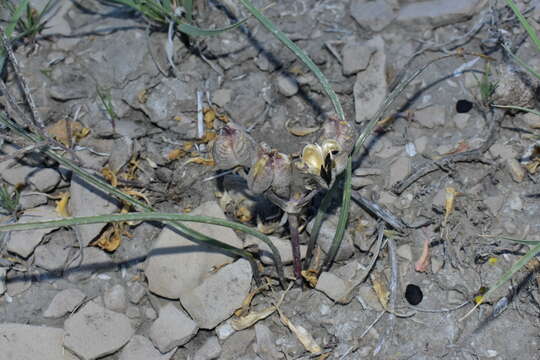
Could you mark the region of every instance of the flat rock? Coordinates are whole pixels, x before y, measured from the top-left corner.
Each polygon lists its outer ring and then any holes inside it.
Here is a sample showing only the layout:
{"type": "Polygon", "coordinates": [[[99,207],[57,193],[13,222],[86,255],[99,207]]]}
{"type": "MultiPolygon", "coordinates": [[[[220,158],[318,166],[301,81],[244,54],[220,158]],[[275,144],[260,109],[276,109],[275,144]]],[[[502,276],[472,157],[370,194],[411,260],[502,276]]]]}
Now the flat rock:
{"type": "Polygon", "coordinates": [[[441,105],[435,105],[417,111],[414,113],[414,117],[415,121],[419,123],[422,126],[431,129],[436,127],[445,125],[445,107],[441,105]]]}
{"type": "Polygon", "coordinates": [[[499,68],[499,75],[497,79],[497,85],[493,94],[493,102],[499,105],[504,105],[517,106],[529,108],[534,108],[536,101],[536,86],[532,81],[528,74],[515,70],[515,68],[507,65],[501,65],[499,68]]]}
{"type": "Polygon", "coordinates": [[[290,97],[294,95],[298,92],[299,88],[299,86],[296,80],[290,76],[285,75],[283,74],[279,74],[276,79],[276,83],[278,91],[283,95],[287,97],[290,97]]]}
{"type": "Polygon", "coordinates": [[[91,301],[84,306],[74,315],[66,320],[64,326],[64,346],[80,357],[85,360],[97,359],[115,352],[127,343],[134,334],[134,330],[131,325],[130,320],[126,316],[107,309],[91,301]]]}
{"type": "Polygon", "coordinates": [[[345,44],[342,51],[342,61],[343,75],[348,76],[353,75],[360,71],[367,69],[369,63],[372,55],[376,50],[375,48],[366,45],[366,44],[355,41],[350,41],[345,44]]]}
{"type": "Polygon", "coordinates": [[[389,178],[389,184],[394,184],[405,179],[410,172],[411,166],[411,161],[410,157],[406,156],[400,156],[390,165],[389,178]]]}
{"type": "Polygon", "coordinates": [[[130,302],[134,304],[138,304],[144,296],[146,293],[146,287],[142,284],[139,282],[135,281],[135,282],[128,283],[127,288],[127,295],[130,302]]]}
{"type": "MultiPolygon", "coordinates": [[[[118,209],[118,202],[107,194],[90,185],[85,183],[82,179],[74,174],[71,181],[70,191],[71,197],[69,203],[69,208],[70,212],[73,217],[92,216],[97,214],[104,215],[111,214],[118,209]]],[[[86,246],[99,234],[106,224],[87,224],[74,226],[75,232],[77,237],[84,247],[86,246]]]]}
{"type": "Polygon", "coordinates": [[[61,179],[60,174],[56,170],[48,168],[44,168],[31,173],[28,179],[28,183],[37,191],[46,193],[54,190],[59,183],[61,179]]]}
{"type": "Polygon", "coordinates": [[[57,294],[55,296],[45,311],[44,310],[43,316],[47,318],[58,318],[62,317],[68,313],[73,311],[76,307],[82,303],[86,296],[83,292],[78,289],[72,288],[74,289],[69,289],[63,290],[57,294]]]}
{"type": "MultiPolygon", "coordinates": [[[[290,241],[285,240],[272,236],[268,237],[277,249],[280,255],[283,264],[291,264],[293,260],[292,249],[290,241]]],[[[272,252],[269,246],[264,242],[258,238],[248,235],[245,240],[246,244],[256,244],[259,249],[260,260],[267,265],[273,265],[274,263],[272,252]]],[[[300,245],[300,251],[302,260],[305,256],[307,251],[307,245],[300,245]]]]}
{"type": "Polygon", "coordinates": [[[34,265],[50,271],[57,271],[62,269],[71,250],[68,247],[57,244],[48,243],[44,245],[40,245],[35,249],[34,254],[34,265]]]}
{"type": "Polygon", "coordinates": [[[122,285],[118,284],[111,288],[106,291],[103,296],[103,299],[105,307],[111,310],[118,312],[124,312],[127,308],[127,297],[125,288],[122,285]]]}
{"type": "Polygon", "coordinates": [[[1,171],[1,175],[4,181],[11,185],[23,184],[27,184],[29,177],[34,173],[41,169],[33,167],[22,165],[16,165],[11,167],[7,167],[1,171]]]}
{"type": "Polygon", "coordinates": [[[159,350],[155,348],[151,341],[145,337],[140,335],[134,335],[128,343],[122,350],[119,355],[119,360],[167,360],[171,358],[174,354],[174,349],[164,354],[162,354],[159,350]]]}
{"type": "Polygon", "coordinates": [[[113,148],[118,150],[112,152],[109,158],[108,162],[108,166],[114,173],[118,173],[123,166],[132,158],[134,144],[133,140],[124,136],[114,140],[113,148]]]}
{"type": "Polygon", "coordinates": [[[464,21],[470,18],[476,13],[478,6],[483,0],[455,0],[451,1],[443,0],[425,1],[415,2],[402,6],[397,17],[397,21],[403,24],[415,25],[422,24],[428,24],[434,27],[437,27],[454,23],[464,21]]]}
{"type": "Polygon", "coordinates": [[[108,254],[101,250],[95,247],[90,247],[86,248],[83,248],[83,262],[79,265],[80,258],[74,259],[63,273],[68,275],[68,279],[73,282],[80,281],[87,279],[93,274],[97,272],[114,271],[117,267],[108,254]]]}
{"type": "Polygon", "coordinates": [[[204,343],[195,353],[192,360],[209,360],[218,359],[221,353],[222,349],[218,339],[215,335],[207,339],[204,343]]]}
{"type": "Polygon", "coordinates": [[[47,204],[48,200],[46,196],[41,194],[34,193],[28,194],[27,192],[23,191],[20,196],[20,199],[19,204],[21,209],[24,210],[30,209],[43,205],[47,204]]]}
{"type": "MultiPolygon", "coordinates": [[[[317,240],[318,245],[326,254],[330,250],[336,230],[338,221],[338,216],[334,214],[324,219],[320,228],[317,240]]],[[[335,260],[338,261],[345,260],[349,258],[353,255],[354,251],[354,247],[351,234],[346,230],[340,247],[337,253],[335,260]]],[[[313,224],[313,220],[308,224],[307,231],[311,234],[313,224]]]]}
{"type": "Polygon", "coordinates": [[[268,327],[260,322],[255,325],[256,342],[254,346],[254,350],[260,358],[265,359],[280,359],[284,357],[278,348],[275,343],[274,335],[268,327]]]}
{"type": "Polygon", "coordinates": [[[250,290],[252,275],[252,271],[248,261],[241,259],[234,263],[226,266],[208,278],[199,286],[181,295],[180,300],[182,305],[202,329],[213,329],[220,323],[230,317],[236,309],[240,307],[243,301],[248,294],[250,290]]]}
{"type": "Polygon", "coordinates": [[[198,329],[197,324],[182,311],[171,303],[168,303],[160,309],[160,310],[158,319],[153,323],[150,329],[150,338],[155,346],[158,348],[161,353],[165,353],[185,344],[197,333],[198,329]]]}
{"type": "MultiPolygon", "coordinates": [[[[180,295],[198,286],[209,273],[213,267],[229,262],[231,258],[228,254],[218,249],[202,244],[198,244],[166,227],[159,235],[148,257],[148,261],[145,270],[145,274],[148,280],[150,291],[165,298],[178,299],[180,295]]],[[[231,229],[218,226],[199,223],[186,223],[187,226],[208,236],[233,246],[242,247],[242,242],[231,229]]],[[[203,214],[207,216],[225,219],[224,213],[216,202],[207,202],[202,204],[191,213],[196,214],[203,214]]]]}
{"type": "Polygon", "coordinates": [[[6,282],[7,284],[7,293],[12,297],[14,297],[25,292],[30,288],[32,284],[32,280],[31,276],[28,272],[24,272],[16,271],[15,269],[11,269],[7,274],[6,282]]]}
{"type": "Polygon", "coordinates": [[[0,324],[0,360],[76,360],[77,358],[63,348],[62,344],[63,336],[63,330],[59,328],[27,325],[11,323],[0,324]]]}
{"type": "Polygon", "coordinates": [[[377,0],[373,1],[367,0],[356,0],[351,2],[350,14],[360,26],[364,27],[376,32],[381,31],[393,21],[397,15],[391,5],[386,0],[377,0]]]}
{"type": "Polygon", "coordinates": [[[315,288],[325,294],[330,298],[335,301],[339,303],[348,303],[352,297],[349,290],[350,290],[351,284],[348,282],[329,272],[322,272],[318,280],[317,284],[315,288]]]}
{"type": "Polygon", "coordinates": [[[375,48],[376,52],[372,56],[368,68],[364,71],[358,73],[356,79],[353,90],[355,106],[356,122],[360,123],[364,121],[369,120],[373,117],[386,97],[387,91],[386,70],[385,72],[386,56],[384,50],[384,41],[381,36],[377,36],[367,42],[366,45],[375,48]]]}
{"type": "MultiPolygon", "coordinates": [[[[24,258],[26,258],[31,255],[34,250],[39,244],[41,242],[44,235],[56,229],[57,228],[50,228],[46,229],[26,230],[12,232],[9,239],[7,247],[8,251],[17,254],[24,258]]],[[[50,206],[43,206],[26,211],[24,215],[19,218],[19,223],[25,223],[60,219],[60,216],[56,212],[54,208],[50,206]]]]}

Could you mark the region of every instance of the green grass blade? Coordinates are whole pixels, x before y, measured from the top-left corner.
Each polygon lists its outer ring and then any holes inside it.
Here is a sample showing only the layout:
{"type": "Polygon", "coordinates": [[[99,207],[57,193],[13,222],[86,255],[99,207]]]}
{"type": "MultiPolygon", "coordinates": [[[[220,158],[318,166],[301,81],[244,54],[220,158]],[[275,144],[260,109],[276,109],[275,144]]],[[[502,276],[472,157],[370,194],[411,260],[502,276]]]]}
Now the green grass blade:
{"type": "Polygon", "coordinates": [[[537,72],[520,58],[516,55],[511,52],[511,51],[507,46],[503,45],[503,47],[513,60],[515,61],[521,66],[538,79],[540,80],[540,74],[537,72]]]}
{"type": "MultiPolygon", "coordinates": [[[[8,39],[11,39],[16,26],[23,14],[28,5],[29,0],[22,0],[18,7],[14,11],[4,31],[5,34],[8,39]]],[[[4,49],[0,49],[0,73],[1,73],[5,63],[6,58],[4,49]]]]}
{"type": "Polygon", "coordinates": [[[535,114],[535,115],[540,116],[540,112],[534,109],[527,108],[519,106],[509,105],[501,105],[493,104],[492,106],[499,108],[507,109],[511,109],[523,111],[535,114]]]}
{"type": "Polygon", "coordinates": [[[196,26],[184,23],[179,23],[177,26],[178,30],[190,36],[215,36],[234,29],[240,26],[246,22],[249,18],[245,18],[235,23],[225,27],[216,29],[203,29],[196,26]]]}
{"type": "Polygon", "coordinates": [[[183,6],[186,13],[186,19],[189,24],[191,24],[193,20],[193,1],[191,0],[184,0],[183,2],[183,6]]]}
{"type": "MultiPolygon", "coordinates": [[[[92,175],[55,152],[46,148],[42,151],[48,156],[62,165],[72,170],[77,175],[86,182],[111,195],[121,199],[135,206],[150,212],[156,212],[153,208],[142,202],[120,191],[109,184],[92,175]]],[[[256,281],[260,281],[257,265],[254,260],[253,256],[248,252],[211,238],[192,229],[176,221],[164,222],[171,226],[184,235],[192,238],[193,240],[211,245],[222,249],[232,254],[243,257],[250,262],[256,281]]],[[[17,124],[6,118],[0,114],[0,121],[17,133],[33,143],[39,143],[44,140],[38,135],[28,132],[17,124]]],[[[282,268],[276,263],[280,280],[284,283],[282,268]]],[[[279,254],[276,250],[274,254],[274,259],[279,259],[279,254]]]]}
{"type": "Polygon", "coordinates": [[[345,172],[345,181],[342,200],[341,208],[335,235],[330,249],[325,260],[324,267],[327,271],[332,264],[339,249],[347,226],[348,217],[350,208],[351,196],[352,162],[352,158],[353,157],[349,156],[347,166],[345,172]]]}
{"type": "Polygon", "coordinates": [[[535,30],[533,28],[529,23],[525,17],[521,13],[518,7],[513,0],[505,0],[508,6],[509,6],[516,16],[521,24],[522,25],[537,48],[540,52],[540,40],[536,34],[535,30]]]}
{"type": "Polygon", "coordinates": [[[255,18],[290,50],[314,73],[326,93],[329,97],[339,118],[345,121],[345,116],[342,107],[336,94],[324,75],[310,58],[306,55],[304,51],[293,42],[282,32],[265,16],[248,0],[239,0],[255,18]]]}
{"type": "Polygon", "coordinates": [[[531,246],[535,246],[540,244],[540,241],[530,240],[513,238],[504,236],[498,236],[497,238],[502,240],[515,242],[524,245],[531,246]]]}
{"type": "Polygon", "coordinates": [[[540,244],[538,244],[532,248],[504,274],[501,277],[488,291],[484,296],[482,300],[487,299],[497,289],[505,283],[511,279],[511,277],[523,267],[534,257],[540,252],[540,244]]]}
{"type": "Polygon", "coordinates": [[[327,213],[328,209],[331,204],[334,194],[337,188],[337,182],[335,182],[331,189],[326,192],[318,208],[311,231],[310,235],[310,239],[308,244],[308,248],[306,252],[306,256],[304,264],[304,270],[307,270],[309,268],[310,264],[316,244],[316,241],[318,237],[322,223],[327,213]]]}

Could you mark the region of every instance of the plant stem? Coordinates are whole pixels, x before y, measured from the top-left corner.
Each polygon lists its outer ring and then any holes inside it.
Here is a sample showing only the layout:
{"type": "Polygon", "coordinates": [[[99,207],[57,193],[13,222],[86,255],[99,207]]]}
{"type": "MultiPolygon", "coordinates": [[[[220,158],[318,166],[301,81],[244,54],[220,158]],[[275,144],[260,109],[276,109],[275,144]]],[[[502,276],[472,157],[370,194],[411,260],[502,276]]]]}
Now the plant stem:
{"type": "Polygon", "coordinates": [[[294,272],[297,282],[302,283],[301,265],[300,242],[299,234],[298,229],[298,215],[290,213],[288,215],[288,219],[291,236],[291,241],[293,260],[294,272]]]}

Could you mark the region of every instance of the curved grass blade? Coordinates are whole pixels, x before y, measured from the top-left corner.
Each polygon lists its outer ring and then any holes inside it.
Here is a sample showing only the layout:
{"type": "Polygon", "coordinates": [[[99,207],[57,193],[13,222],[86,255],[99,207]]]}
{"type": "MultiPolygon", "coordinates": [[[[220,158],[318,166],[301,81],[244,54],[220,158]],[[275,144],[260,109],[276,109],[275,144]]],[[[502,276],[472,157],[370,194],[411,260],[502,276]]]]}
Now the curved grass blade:
{"type": "Polygon", "coordinates": [[[529,23],[526,18],[522,15],[518,7],[513,0],[505,0],[507,4],[511,9],[514,13],[521,24],[527,32],[530,38],[533,42],[537,48],[539,51],[540,49],[540,40],[536,34],[535,30],[533,28],[529,23]]]}
{"type": "Polygon", "coordinates": [[[511,58],[524,68],[531,74],[538,79],[540,79],[540,74],[531,67],[520,58],[512,52],[510,48],[503,44],[504,45],[502,45],[506,52],[509,54],[511,58]]]}
{"type": "Polygon", "coordinates": [[[507,105],[500,105],[494,104],[491,106],[504,109],[511,109],[523,111],[535,114],[535,115],[540,116],[540,112],[537,110],[523,107],[519,106],[507,105]]]}
{"type": "MultiPolygon", "coordinates": [[[[22,0],[17,8],[15,8],[7,25],[4,31],[5,34],[8,39],[11,39],[14,31],[17,24],[21,18],[25,10],[28,6],[29,0],[22,0]]],[[[0,49],[0,73],[2,72],[5,62],[6,58],[4,49],[0,49]]]]}
{"type": "Polygon", "coordinates": [[[324,219],[328,209],[332,201],[333,196],[337,187],[334,182],[333,187],[326,192],[317,210],[317,213],[315,217],[313,227],[312,227],[304,264],[304,270],[307,270],[309,267],[313,256],[313,252],[315,248],[318,236],[324,219]]]}
{"type": "Polygon", "coordinates": [[[302,61],[315,75],[332,102],[332,103],[337,114],[341,120],[345,120],[345,116],[342,107],[336,94],[333,90],[327,79],[317,66],[302,49],[293,42],[282,32],[259,10],[248,0],[239,0],[254,17],[278,39],[302,61]]]}
{"type": "MultiPolygon", "coordinates": [[[[111,195],[121,199],[135,206],[150,212],[156,212],[153,208],[142,202],[120,191],[109,184],[90,174],[54,151],[45,147],[42,151],[48,156],[62,165],[70,169],[82,179],[86,182],[95,186],[111,195]]],[[[260,278],[257,265],[252,255],[246,251],[229,245],[208,237],[176,221],[166,222],[166,223],[182,234],[191,238],[197,241],[209,244],[230,252],[230,253],[244,258],[249,261],[256,281],[260,283],[260,278]]],[[[39,143],[43,141],[40,136],[26,131],[17,124],[11,121],[0,114],[0,120],[7,126],[22,136],[34,143],[39,143]]],[[[282,267],[276,261],[276,268],[279,268],[278,273],[280,280],[284,285],[283,271],[282,267]]],[[[279,254],[276,250],[274,253],[274,260],[279,258],[279,254]]]]}
{"type": "Polygon", "coordinates": [[[183,1],[183,5],[186,15],[187,22],[191,24],[193,20],[193,1],[191,0],[185,0],[183,1]]]}
{"type": "Polygon", "coordinates": [[[282,266],[281,258],[277,249],[267,236],[243,224],[217,218],[205,216],[152,212],[144,212],[140,213],[114,214],[83,217],[68,218],[57,220],[0,225],[0,232],[41,229],[48,228],[101,223],[135,221],[178,221],[204,223],[221,226],[244,232],[258,238],[267,244],[276,256],[274,260],[277,268],[282,266]]]}
{"type": "Polygon", "coordinates": [[[344,185],[343,194],[339,217],[335,235],[330,249],[325,260],[324,267],[327,271],[330,268],[340,247],[347,225],[350,207],[351,197],[352,162],[352,158],[353,157],[349,156],[345,173],[345,181],[344,185]]]}
{"type": "Polygon", "coordinates": [[[502,285],[511,279],[511,277],[523,267],[534,257],[540,252],[540,244],[538,244],[532,248],[517,262],[506,272],[502,275],[500,279],[485,293],[471,310],[464,316],[459,320],[462,321],[467,317],[480,305],[502,285]]]}

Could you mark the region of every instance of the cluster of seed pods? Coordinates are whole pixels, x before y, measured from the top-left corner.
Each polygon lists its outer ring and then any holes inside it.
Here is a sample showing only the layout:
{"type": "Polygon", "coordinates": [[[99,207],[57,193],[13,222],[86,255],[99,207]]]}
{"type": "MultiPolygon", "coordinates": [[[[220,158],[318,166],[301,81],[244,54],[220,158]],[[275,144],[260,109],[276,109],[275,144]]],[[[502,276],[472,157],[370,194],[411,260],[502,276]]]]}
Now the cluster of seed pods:
{"type": "Polygon", "coordinates": [[[300,191],[328,188],[332,185],[338,175],[345,169],[347,158],[353,149],[356,132],[353,126],[346,121],[331,117],[325,122],[321,136],[316,143],[306,145],[303,149],[300,158],[293,159],[288,155],[280,152],[263,143],[257,144],[247,132],[239,125],[230,123],[225,126],[215,140],[212,146],[212,154],[217,168],[223,170],[239,167],[243,168],[249,189],[256,194],[271,192],[279,198],[288,199],[298,191],[298,186],[303,187],[300,191]],[[297,183],[301,178],[301,184],[297,183]]]}

